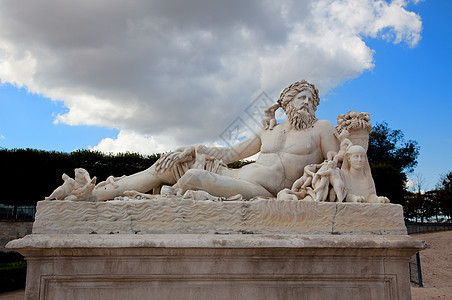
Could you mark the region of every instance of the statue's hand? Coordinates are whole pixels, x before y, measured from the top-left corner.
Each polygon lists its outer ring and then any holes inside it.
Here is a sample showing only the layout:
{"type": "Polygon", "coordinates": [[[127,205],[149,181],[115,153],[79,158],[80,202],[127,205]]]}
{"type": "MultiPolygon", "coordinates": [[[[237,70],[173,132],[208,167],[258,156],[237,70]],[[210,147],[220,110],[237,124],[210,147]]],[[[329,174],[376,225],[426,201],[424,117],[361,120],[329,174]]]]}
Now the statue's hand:
{"type": "Polygon", "coordinates": [[[272,130],[277,123],[275,116],[275,111],[280,107],[280,103],[276,103],[266,109],[265,110],[265,118],[261,121],[264,129],[267,130],[272,130]]]}
{"type": "Polygon", "coordinates": [[[269,126],[270,120],[266,118],[264,118],[264,120],[263,118],[261,122],[262,124],[264,129],[267,130],[269,126]]]}
{"type": "Polygon", "coordinates": [[[157,172],[162,173],[169,169],[171,169],[176,163],[181,162],[189,161],[189,160],[193,159],[194,151],[194,146],[189,146],[185,147],[181,147],[172,152],[167,153],[160,157],[158,161],[155,163],[157,172]]]}

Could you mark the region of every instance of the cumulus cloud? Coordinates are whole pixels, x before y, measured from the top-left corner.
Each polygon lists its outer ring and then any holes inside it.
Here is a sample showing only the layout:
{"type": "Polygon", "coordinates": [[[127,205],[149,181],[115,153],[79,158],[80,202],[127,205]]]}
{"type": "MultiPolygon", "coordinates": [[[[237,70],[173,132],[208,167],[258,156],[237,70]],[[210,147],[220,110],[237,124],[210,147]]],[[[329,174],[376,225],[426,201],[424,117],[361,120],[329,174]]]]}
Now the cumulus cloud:
{"type": "Polygon", "coordinates": [[[0,140],[4,140],[5,139],[5,135],[4,137],[1,133],[0,136],[0,140]]]}
{"type": "Polygon", "coordinates": [[[16,1],[1,1],[0,6],[0,77],[1,83],[11,83],[65,104],[67,112],[56,117],[55,121],[73,125],[94,125],[118,128],[121,132],[115,140],[104,140],[97,146],[111,152],[118,145],[132,147],[126,137],[135,138],[134,144],[143,143],[157,151],[175,144],[189,144],[216,140],[221,132],[240,114],[260,91],[267,91],[274,99],[287,84],[304,78],[316,84],[323,94],[347,79],[356,77],[373,67],[373,50],[366,45],[365,38],[381,38],[396,44],[402,42],[414,47],[421,37],[422,23],[420,17],[406,9],[407,1],[359,0],[333,1],[329,0],[279,1],[186,1],[127,1],[93,0],[64,2],[50,0],[43,2],[28,2],[26,6],[16,1]],[[174,141],[165,140],[166,135],[173,137],[174,141]]]}
{"type": "Polygon", "coordinates": [[[91,148],[92,150],[96,150],[104,152],[113,153],[135,152],[148,155],[156,153],[162,153],[168,151],[167,147],[173,148],[177,147],[176,141],[171,136],[151,136],[141,135],[134,132],[130,132],[125,130],[119,132],[116,139],[108,138],[101,140],[99,144],[91,148]]]}

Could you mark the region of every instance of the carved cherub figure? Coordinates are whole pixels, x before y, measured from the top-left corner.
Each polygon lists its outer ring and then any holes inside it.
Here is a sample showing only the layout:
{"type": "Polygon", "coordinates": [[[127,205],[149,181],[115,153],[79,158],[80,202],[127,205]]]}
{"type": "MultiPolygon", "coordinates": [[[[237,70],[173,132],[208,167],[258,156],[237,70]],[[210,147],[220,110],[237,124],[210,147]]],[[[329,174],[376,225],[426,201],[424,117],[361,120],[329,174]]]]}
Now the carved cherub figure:
{"type": "Polygon", "coordinates": [[[329,191],[329,185],[331,184],[336,195],[336,201],[341,202],[344,200],[346,193],[345,185],[341,177],[340,171],[337,167],[337,161],[333,160],[325,161],[315,175],[312,184],[314,188],[314,192],[316,196],[315,201],[326,201],[329,191]]]}
{"type": "Polygon", "coordinates": [[[299,192],[304,189],[311,185],[313,179],[315,175],[316,171],[321,165],[322,164],[310,164],[305,167],[304,170],[303,176],[296,180],[292,186],[291,190],[295,192],[299,192]]]}
{"type": "Polygon", "coordinates": [[[63,173],[62,178],[64,182],[61,186],[57,187],[48,197],[45,197],[45,200],[51,200],[55,199],[58,200],[62,200],[66,197],[70,195],[70,193],[74,190],[75,186],[75,180],[67,175],[67,174],[63,173]]]}
{"type": "Polygon", "coordinates": [[[64,181],[63,185],[54,190],[50,196],[45,198],[46,200],[50,200],[54,199],[59,200],[88,200],[90,197],[95,186],[96,181],[96,177],[90,178],[89,173],[85,169],[81,168],[75,168],[75,179],[70,178],[70,177],[64,173],[62,177],[64,181]]]}
{"type": "Polygon", "coordinates": [[[326,176],[330,166],[329,167],[328,162],[326,159],[320,166],[319,170],[315,173],[312,179],[312,185],[315,197],[314,196],[314,201],[325,201],[326,198],[328,193],[329,180],[329,176],[326,176]]]}
{"type": "Polygon", "coordinates": [[[334,155],[333,160],[337,163],[339,167],[342,162],[343,162],[344,156],[348,148],[348,147],[352,146],[352,143],[348,137],[349,137],[349,133],[348,130],[345,129],[338,135],[337,136],[341,143],[340,144],[340,148],[337,154],[334,155]]]}

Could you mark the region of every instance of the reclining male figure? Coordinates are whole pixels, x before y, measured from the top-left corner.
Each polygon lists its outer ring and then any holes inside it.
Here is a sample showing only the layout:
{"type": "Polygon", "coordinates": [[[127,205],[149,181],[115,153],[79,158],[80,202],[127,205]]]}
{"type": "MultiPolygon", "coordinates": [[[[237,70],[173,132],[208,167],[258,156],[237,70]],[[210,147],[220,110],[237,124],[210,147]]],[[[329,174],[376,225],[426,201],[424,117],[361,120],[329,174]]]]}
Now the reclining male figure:
{"type": "Polygon", "coordinates": [[[315,86],[303,80],[295,83],[284,89],[277,102],[287,115],[287,121],[272,127],[263,128],[247,139],[230,147],[216,147],[192,146],[182,147],[162,156],[154,165],[144,171],[128,176],[123,177],[113,184],[99,184],[92,193],[101,201],[123,195],[125,191],[133,190],[143,193],[147,192],[162,185],[172,185],[183,192],[187,190],[202,190],[219,197],[230,197],[240,193],[246,200],[256,196],[276,196],[280,190],[291,187],[295,180],[302,176],[304,167],[310,164],[318,164],[325,160],[329,151],[339,151],[339,141],[335,135],[336,129],[328,120],[318,120],[315,116],[315,112],[320,100],[315,86]],[[246,165],[239,169],[230,169],[225,165],[251,156],[260,152],[256,162],[246,165]]]}

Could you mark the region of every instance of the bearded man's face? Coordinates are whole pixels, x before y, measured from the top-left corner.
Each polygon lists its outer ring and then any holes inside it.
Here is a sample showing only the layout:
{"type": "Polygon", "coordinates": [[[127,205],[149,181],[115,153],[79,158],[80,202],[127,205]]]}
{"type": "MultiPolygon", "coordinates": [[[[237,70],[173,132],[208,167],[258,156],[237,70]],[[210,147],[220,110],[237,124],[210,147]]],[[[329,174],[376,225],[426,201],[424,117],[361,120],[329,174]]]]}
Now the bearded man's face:
{"type": "Polygon", "coordinates": [[[315,116],[315,107],[313,101],[313,96],[311,92],[307,90],[304,90],[294,96],[292,100],[286,105],[285,110],[289,123],[296,129],[298,130],[310,127],[317,119],[315,116]]]}

